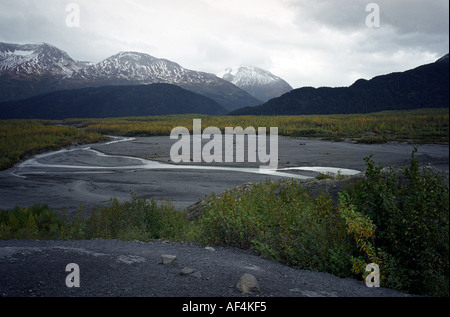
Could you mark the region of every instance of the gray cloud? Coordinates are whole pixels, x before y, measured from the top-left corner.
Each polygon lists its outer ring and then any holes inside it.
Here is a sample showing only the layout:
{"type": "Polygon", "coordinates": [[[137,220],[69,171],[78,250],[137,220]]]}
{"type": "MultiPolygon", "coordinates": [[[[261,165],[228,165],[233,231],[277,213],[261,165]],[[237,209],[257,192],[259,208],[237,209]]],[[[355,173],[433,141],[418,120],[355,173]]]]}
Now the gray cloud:
{"type": "Polygon", "coordinates": [[[426,1],[422,0],[261,0],[141,0],[0,0],[0,41],[22,43],[48,42],[64,50],[75,59],[97,62],[123,50],[141,51],[157,57],[170,59],[187,68],[215,73],[235,64],[250,64],[267,69],[287,80],[293,87],[308,86],[347,86],[359,78],[367,78],[394,71],[401,71],[433,61],[448,52],[449,1],[445,0],[426,1]],[[365,24],[367,3],[376,2],[380,8],[380,28],[368,28],[365,24]],[[68,3],[78,4],[80,8],[80,28],[68,28],[64,22],[68,14],[65,10],[68,3]]]}

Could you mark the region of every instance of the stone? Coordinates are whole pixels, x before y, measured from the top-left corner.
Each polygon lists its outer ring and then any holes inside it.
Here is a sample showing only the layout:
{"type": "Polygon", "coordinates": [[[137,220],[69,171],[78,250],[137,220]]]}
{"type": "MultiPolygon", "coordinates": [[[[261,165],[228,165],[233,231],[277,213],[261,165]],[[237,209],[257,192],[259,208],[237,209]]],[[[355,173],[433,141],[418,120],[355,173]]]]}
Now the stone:
{"type": "Polygon", "coordinates": [[[216,250],[212,247],[208,247],[210,246],[206,247],[205,246],[205,250],[211,251],[212,252],[216,250]]]}
{"type": "Polygon", "coordinates": [[[190,275],[197,278],[202,278],[202,274],[201,276],[200,272],[197,271],[192,274],[190,275]]]}
{"type": "Polygon", "coordinates": [[[200,273],[195,269],[186,267],[180,270],[180,275],[187,276],[192,276],[197,278],[201,278],[202,277],[200,273]]]}
{"type": "Polygon", "coordinates": [[[259,284],[256,278],[256,277],[251,274],[246,273],[241,277],[236,286],[237,290],[244,293],[250,294],[259,293],[260,291],[259,284]]]}
{"type": "Polygon", "coordinates": [[[195,273],[196,271],[195,269],[186,267],[186,268],[181,269],[180,271],[180,275],[189,275],[195,273]]]}
{"type": "Polygon", "coordinates": [[[172,265],[174,264],[176,260],[176,256],[172,255],[161,255],[162,263],[162,264],[167,265],[172,265]]]}

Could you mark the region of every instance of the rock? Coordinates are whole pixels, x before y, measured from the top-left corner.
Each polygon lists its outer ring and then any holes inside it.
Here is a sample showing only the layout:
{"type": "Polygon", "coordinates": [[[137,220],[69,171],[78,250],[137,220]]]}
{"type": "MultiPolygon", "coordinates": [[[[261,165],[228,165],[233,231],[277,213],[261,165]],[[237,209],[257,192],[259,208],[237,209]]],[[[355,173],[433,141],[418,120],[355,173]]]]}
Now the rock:
{"type": "Polygon", "coordinates": [[[171,265],[175,263],[176,257],[177,256],[171,255],[161,255],[162,263],[162,264],[167,265],[171,265]]]}
{"type": "Polygon", "coordinates": [[[200,278],[203,276],[200,274],[201,273],[197,271],[192,274],[190,275],[196,277],[196,278],[200,278]]]}
{"type": "Polygon", "coordinates": [[[197,278],[201,278],[201,274],[195,269],[186,267],[180,270],[180,275],[187,276],[193,276],[197,278]]]}
{"type": "Polygon", "coordinates": [[[180,271],[180,275],[189,275],[195,273],[196,271],[195,269],[186,267],[186,268],[181,269],[180,271]]]}
{"type": "Polygon", "coordinates": [[[246,273],[241,277],[236,286],[237,290],[241,292],[243,292],[249,294],[259,293],[260,291],[259,284],[256,278],[251,274],[246,273]]]}
{"type": "Polygon", "coordinates": [[[205,250],[207,250],[213,252],[216,250],[212,247],[208,247],[210,246],[206,247],[205,246],[205,250]]]}

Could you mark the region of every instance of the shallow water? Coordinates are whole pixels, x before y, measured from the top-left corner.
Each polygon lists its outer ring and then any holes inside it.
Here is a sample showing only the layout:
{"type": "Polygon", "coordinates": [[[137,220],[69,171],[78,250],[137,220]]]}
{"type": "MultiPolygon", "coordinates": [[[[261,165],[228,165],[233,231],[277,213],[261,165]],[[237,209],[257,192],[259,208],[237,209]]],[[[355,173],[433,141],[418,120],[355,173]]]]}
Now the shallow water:
{"type": "MultiPolygon", "coordinates": [[[[78,209],[80,205],[90,208],[107,203],[112,196],[124,201],[130,198],[130,191],[143,198],[170,199],[176,207],[185,207],[212,193],[220,193],[237,185],[248,182],[259,182],[267,179],[276,180],[285,178],[306,179],[314,177],[319,173],[354,175],[364,171],[364,157],[374,153],[374,160],[387,165],[406,165],[414,146],[406,144],[384,144],[370,145],[287,138],[279,138],[279,162],[277,171],[260,169],[258,164],[235,163],[231,164],[207,164],[193,163],[173,164],[169,162],[170,146],[175,142],[167,137],[153,137],[151,138],[116,138],[109,142],[78,147],[40,154],[20,163],[8,170],[0,172],[0,208],[11,208],[17,205],[24,207],[37,203],[44,203],[58,211],[65,209],[70,213],[78,209]]],[[[419,148],[418,157],[424,158],[426,162],[443,169],[448,169],[448,146],[427,145],[419,148]]]]}

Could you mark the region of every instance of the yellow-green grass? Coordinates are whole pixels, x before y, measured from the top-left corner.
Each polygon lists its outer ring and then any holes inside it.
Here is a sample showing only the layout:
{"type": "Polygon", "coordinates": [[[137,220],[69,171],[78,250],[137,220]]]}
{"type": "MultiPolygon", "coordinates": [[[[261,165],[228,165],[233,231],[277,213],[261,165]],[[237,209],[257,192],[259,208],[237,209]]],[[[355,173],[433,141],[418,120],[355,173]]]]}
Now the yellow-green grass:
{"type": "Polygon", "coordinates": [[[94,143],[106,139],[101,134],[78,129],[73,127],[59,125],[55,122],[51,121],[35,120],[0,120],[0,170],[6,169],[12,166],[26,156],[53,150],[76,143],[94,143]]]}
{"type": "Polygon", "coordinates": [[[312,138],[329,139],[339,141],[350,139],[356,142],[376,143],[394,141],[420,143],[448,144],[449,134],[449,109],[422,109],[407,111],[388,111],[366,114],[328,115],[280,116],[216,116],[194,115],[181,115],[141,117],[95,119],[75,119],[65,120],[64,123],[76,126],[84,130],[104,134],[130,136],[148,136],[169,135],[173,127],[182,126],[192,130],[192,119],[197,118],[202,119],[202,128],[213,126],[220,128],[223,132],[225,127],[278,127],[279,135],[286,136],[312,138]]]}

